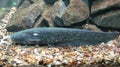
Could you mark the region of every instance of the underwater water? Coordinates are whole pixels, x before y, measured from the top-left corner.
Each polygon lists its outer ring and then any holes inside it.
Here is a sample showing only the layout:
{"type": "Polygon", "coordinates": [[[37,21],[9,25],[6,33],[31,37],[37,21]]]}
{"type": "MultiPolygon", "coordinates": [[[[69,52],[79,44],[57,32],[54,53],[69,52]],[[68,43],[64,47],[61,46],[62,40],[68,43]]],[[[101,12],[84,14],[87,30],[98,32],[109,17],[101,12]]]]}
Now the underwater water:
{"type": "MultiPolygon", "coordinates": [[[[36,14],[40,13],[37,11],[41,8],[40,5],[38,5],[39,2],[34,4],[34,3],[36,1],[37,2],[39,0],[1,0],[0,1],[0,43],[0,67],[12,67],[16,66],[25,67],[120,67],[120,39],[118,39],[112,40],[106,43],[104,43],[105,39],[106,40],[108,41],[106,37],[107,35],[100,35],[99,37],[99,34],[93,35],[93,33],[89,33],[84,36],[82,36],[78,35],[78,31],[76,34],[72,35],[71,34],[75,31],[70,32],[66,32],[69,33],[65,35],[64,33],[58,36],[56,36],[56,34],[60,34],[61,32],[61,30],[60,29],[60,33],[56,32],[54,33],[56,33],[54,37],[53,38],[54,32],[51,37],[51,33],[50,34],[48,30],[47,36],[50,35],[50,37],[45,37],[45,41],[43,38],[46,34],[43,32],[41,39],[43,39],[43,41],[47,42],[46,39],[52,42],[52,39],[55,39],[55,41],[58,41],[59,39],[65,41],[65,38],[68,37],[68,40],[71,40],[75,41],[75,42],[72,43],[72,42],[64,44],[61,45],[63,46],[58,46],[60,45],[59,42],[57,44],[56,42],[52,44],[51,43],[45,44],[37,43],[35,42],[37,42],[40,34],[36,31],[31,34],[31,32],[27,33],[28,34],[24,33],[24,37],[23,38],[20,34],[15,35],[19,37],[18,38],[18,39],[14,36],[12,38],[11,34],[14,35],[16,34],[12,34],[17,32],[9,32],[6,27],[7,27],[7,24],[12,24],[11,22],[15,20],[17,20],[16,22],[22,22],[20,23],[22,24],[17,23],[13,24],[12,28],[10,28],[15,30],[16,25],[18,27],[21,25],[28,27],[25,25],[28,24],[29,26],[29,23],[22,23],[23,22],[32,22],[28,20],[34,19],[32,20],[36,21],[32,23],[36,23],[39,18],[42,17],[42,14],[37,16],[36,14]],[[82,44],[83,46],[74,47],[69,45],[73,44],[73,45],[82,43],[89,43],[89,41],[96,42],[102,41],[103,42],[98,44],[94,45],[92,44],[90,45],[86,44],[82,44]],[[28,41],[33,42],[37,44],[24,44],[24,39],[29,43],[28,41]],[[72,39],[76,39],[80,38],[81,38],[81,42],[79,43],[75,43],[77,42],[72,39]],[[22,41],[23,44],[15,43],[14,42],[15,40],[18,41],[22,41]],[[40,8],[34,10],[34,6],[35,8],[37,4],[40,8]],[[29,7],[31,8],[27,7],[31,4],[33,8],[29,7]],[[23,3],[25,2],[24,1],[30,1],[28,4],[28,2],[23,3]],[[11,9],[15,7],[15,9],[13,10],[11,9]],[[33,4],[31,1],[33,1],[34,1],[33,4]],[[64,45],[68,45],[69,46],[64,46],[64,45]],[[11,37],[12,39],[10,39],[10,35],[11,37]],[[15,18],[15,19],[12,18],[16,17],[15,18]],[[22,20],[24,20],[25,21],[21,21],[22,20]],[[54,38],[57,37],[59,38],[54,38]],[[50,38],[49,40],[47,39],[50,38]],[[14,41],[10,41],[13,40],[14,40],[14,41]],[[94,37],[95,35],[95,39],[94,37]],[[20,36],[20,40],[19,38],[20,36]]],[[[114,28],[109,28],[96,25],[95,22],[93,25],[93,22],[86,19],[85,23],[83,22],[79,24],[74,24],[68,27],[68,28],[82,28],[84,29],[83,25],[85,25],[87,30],[93,30],[101,32],[103,31],[108,32],[114,32],[114,28]],[[91,23],[89,29],[89,24],[87,23],[91,23]]],[[[43,24],[45,21],[45,24],[39,25],[43,27],[46,25],[48,28],[49,24],[47,22],[47,20],[43,20],[43,24]]],[[[60,18],[60,20],[58,16],[58,20],[57,18],[56,21],[65,22],[60,18]]],[[[43,0],[51,3],[51,2],[56,0],[43,0]]],[[[66,4],[68,5],[70,4],[68,4],[70,0],[62,0],[68,3],[66,4]]],[[[114,18],[113,21],[116,17],[118,20],[120,16],[117,17],[113,15],[112,17],[114,18]]],[[[105,17],[107,15],[103,15],[104,11],[102,11],[103,13],[99,13],[101,14],[105,17]]],[[[63,23],[61,27],[66,27],[67,29],[67,26],[64,26],[64,23],[63,23]]],[[[108,18],[111,18],[111,12],[108,18]]],[[[114,12],[115,11],[110,8],[112,12],[113,11],[114,12]]],[[[95,1],[96,0],[91,0],[91,2],[95,1]]],[[[120,15],[120,13],[115,13],[119,15],[120,15]]],[[[105,8],[108,10],[109,7],[105,8]]],[[[119,25],[119,23],[115,24],[118,25],[119,25]]],[[[100,1],[104,1],[106,0],[102,0],[100,1]]],[[[107,1],[111,1],[113,0],[109,0],[107,1]]],[[[79,32],[83,34],[85,33],[79,32]]],[[[55,14],[54,12],[53,16],[55,14]]],[[[112,23],[114,23],[114,22],[110,22],[112,23]]],[[[41,14],[41,9],[40,12],[41,14]]],[[[112,36],[111,34],[110,37],[112,36]]],[[[72,0],[74,1],[76,0],[72,0]]]]}
{"type": "Polygon", "coordinates": [[[15,6],[17,6],[20,1],[25,1],[23,0],[0,0],[0,8],[7,8],[15,6]]]}
{"type": "Polygon", "coordinates": [[[20,0],[0,0],[0,19],[4,17],[2,16],[6,15],[4,14],[9,11],[11,7],[17,6],[20,0]]]}

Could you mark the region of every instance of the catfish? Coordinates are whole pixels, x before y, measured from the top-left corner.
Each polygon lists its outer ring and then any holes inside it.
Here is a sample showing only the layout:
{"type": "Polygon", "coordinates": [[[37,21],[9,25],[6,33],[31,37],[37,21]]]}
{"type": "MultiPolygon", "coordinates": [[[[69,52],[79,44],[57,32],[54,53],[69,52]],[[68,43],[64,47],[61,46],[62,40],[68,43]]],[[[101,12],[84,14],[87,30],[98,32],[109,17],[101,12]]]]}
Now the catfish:
{"type": "Polygon", "coordinates": [[[66,28],[31,28],[33,29],[29,29],[17,32],[11,35],[11,39],[13,42],[14,43],[25,44],[29,45],[30,44],[39,44],[39,45],[43,44],[44,47],[44,44],[47,45],[65,46],[74,46],[89,45],[97,45],[103,42],[105,43],[111,40],[115,40],[113,39],[118,38],[120,33],[118,32],[98,32],[87,30],[80,29],[66,28]]]}

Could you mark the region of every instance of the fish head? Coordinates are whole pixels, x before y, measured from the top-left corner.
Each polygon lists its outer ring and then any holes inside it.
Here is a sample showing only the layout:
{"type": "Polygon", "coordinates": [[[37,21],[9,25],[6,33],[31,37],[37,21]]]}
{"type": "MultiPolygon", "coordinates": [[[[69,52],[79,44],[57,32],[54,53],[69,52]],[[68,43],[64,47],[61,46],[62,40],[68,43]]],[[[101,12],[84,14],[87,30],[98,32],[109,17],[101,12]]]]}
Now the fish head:
{"type": "Polygon", "coordinates": [[[19,32],[12,34],[11,37],[10,37],[14,44],[15,43],[26,44],[26,38],[29,38],[29,35],[28,35],[23,32],[19,32]]]}
{"type": "Polygon", "coordinates": [[[35,31],[22,31],[15,33],[11,35],[11,39],[14,43],[27,44],[37,44],[41,42],[41,39],[39,37],[39,32],[35,31]]]}

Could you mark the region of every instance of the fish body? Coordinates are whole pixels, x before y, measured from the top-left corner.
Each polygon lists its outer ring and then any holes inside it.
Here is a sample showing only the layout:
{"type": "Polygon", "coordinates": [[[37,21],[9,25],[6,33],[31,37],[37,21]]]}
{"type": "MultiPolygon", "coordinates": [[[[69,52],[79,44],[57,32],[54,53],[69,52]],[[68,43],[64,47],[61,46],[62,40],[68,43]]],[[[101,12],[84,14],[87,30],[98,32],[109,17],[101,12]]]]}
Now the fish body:
{"type": "Polygon", "coordinates": [[[119,32],[97,32],[86,30],[77,29],[65,28],[31,28],[33,29],[29,29],[18,32],[11,35],[11,39],[14,43],[29,44],[53,44],[58,45],[56,44],[65,45],[70,45],[74,46],[79,45],[77,46],[81,45],[85,45],[85,44],[89,45],[93,45],[98,44],[102,42],[106,42],[114,39],[118,37],[119,36],[119,32]]]}

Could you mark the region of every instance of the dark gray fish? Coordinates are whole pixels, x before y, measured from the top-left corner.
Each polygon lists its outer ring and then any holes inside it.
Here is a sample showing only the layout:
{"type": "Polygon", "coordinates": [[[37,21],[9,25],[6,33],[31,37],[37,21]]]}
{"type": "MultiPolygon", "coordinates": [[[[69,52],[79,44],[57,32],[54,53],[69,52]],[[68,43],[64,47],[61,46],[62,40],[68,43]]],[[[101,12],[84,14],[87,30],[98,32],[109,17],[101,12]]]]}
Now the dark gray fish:
{"type": "Polygon", "coordinates": [[[118,32],[97,32],[86,30],[77,29],[65,28],[32,28],[34,29],[29,29],[18,32],[11,35],[11,39],[14,43],[29,44],[48,44],[63,45],[70,45],[74,46],[85,45],[94,45],[98,44],[102,42],[107,42],[114,39],[118,37],[120,33],[118,32]]]}

